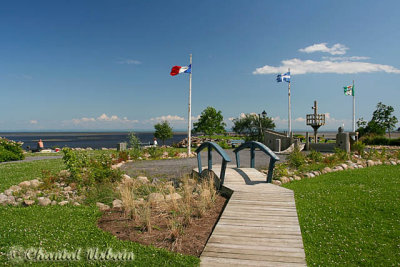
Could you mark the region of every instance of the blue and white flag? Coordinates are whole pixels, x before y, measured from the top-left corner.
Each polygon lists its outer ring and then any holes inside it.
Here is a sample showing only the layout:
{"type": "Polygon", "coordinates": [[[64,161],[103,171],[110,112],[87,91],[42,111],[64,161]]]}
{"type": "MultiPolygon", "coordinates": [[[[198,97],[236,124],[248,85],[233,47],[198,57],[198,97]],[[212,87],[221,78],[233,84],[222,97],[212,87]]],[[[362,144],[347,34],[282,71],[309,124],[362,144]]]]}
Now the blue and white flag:
{"type": "Polygon", "coordinates": [[[282,74],[278,74],[276,79],[278,83],[279,82],[284,82],[282,81],[290,82],[290,72],[289,72],[282,74]]]}

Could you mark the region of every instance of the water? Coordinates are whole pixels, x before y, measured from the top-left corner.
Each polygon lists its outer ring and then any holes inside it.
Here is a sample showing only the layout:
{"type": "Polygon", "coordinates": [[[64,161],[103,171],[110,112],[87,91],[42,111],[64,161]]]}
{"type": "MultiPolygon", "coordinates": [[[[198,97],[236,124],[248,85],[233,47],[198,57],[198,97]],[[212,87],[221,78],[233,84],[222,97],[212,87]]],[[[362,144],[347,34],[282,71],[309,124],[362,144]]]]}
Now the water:
{"type": "MultiPolygon", "coordinates": [[[[90,147],[94,149],[104,148],[116,148],[116,145],[121,142],[128,142],[128,132],[22,132],[17,132],[11,133],[0,133],[0,136],[11,140],[23,142],[23,148],[27,149],[28,145],[31,149],[37,147],[37,143],[39,139],[42,139],[45,148],[52,148],[56,147],[60,148],[64,147],[77,148],[85,148],[90,147]]],[[[148,142],[153,143],[154,133],[152,132],[138,132],[137,135],[142,143],[146,143],[148,142]]],[[[165,141],[165,145],[171,145],[178,142],[187,137],[187,133],[174,133],[173,138],[165,141]]],[[[158,144],[162,146],[162,141],[158,139],[158,144]]]]}

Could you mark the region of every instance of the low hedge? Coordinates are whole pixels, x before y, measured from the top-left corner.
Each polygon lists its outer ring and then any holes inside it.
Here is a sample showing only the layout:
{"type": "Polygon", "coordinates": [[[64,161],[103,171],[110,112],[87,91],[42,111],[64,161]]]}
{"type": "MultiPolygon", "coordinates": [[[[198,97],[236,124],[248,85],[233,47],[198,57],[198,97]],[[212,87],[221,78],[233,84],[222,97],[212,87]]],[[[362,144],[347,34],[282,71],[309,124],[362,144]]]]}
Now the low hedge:
{"type": "Polygon", "coordinates": [[[21,145],[23,144],[3,138],[0,137],[0,162],[11,161],[20,160],[24,159],[24,156],[23,151],[21,145]]]}
{"type": "Polygon", "coordinates": [[[364,144],[369,145],[381,145],[396,146],[400,146],[400,138],[392,139],[386,138],[385,136],[377,135],[369,135],[361,137],[360,139],[364,144]]]}

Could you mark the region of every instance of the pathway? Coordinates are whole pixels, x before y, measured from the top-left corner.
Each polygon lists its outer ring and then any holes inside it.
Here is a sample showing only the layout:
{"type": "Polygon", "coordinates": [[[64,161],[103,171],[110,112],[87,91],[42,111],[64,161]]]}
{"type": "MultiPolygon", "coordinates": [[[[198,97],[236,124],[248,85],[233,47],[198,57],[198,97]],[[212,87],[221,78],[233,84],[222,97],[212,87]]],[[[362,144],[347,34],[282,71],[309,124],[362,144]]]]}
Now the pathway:
{"type": "MultiPolygon", "coordinates": [[[[255,169],[249,168],[236,168],[232,166],[227,166],[224,186],[234,191],[201,255],[201,266],[306,266],[305,256],[300,228],[297,215],[293,191],[276,185],[266,183],[266,176],[255,169]]],[[[220,166],[213,166],[213,170],[216,174],[220,174],[220,166]]]]}

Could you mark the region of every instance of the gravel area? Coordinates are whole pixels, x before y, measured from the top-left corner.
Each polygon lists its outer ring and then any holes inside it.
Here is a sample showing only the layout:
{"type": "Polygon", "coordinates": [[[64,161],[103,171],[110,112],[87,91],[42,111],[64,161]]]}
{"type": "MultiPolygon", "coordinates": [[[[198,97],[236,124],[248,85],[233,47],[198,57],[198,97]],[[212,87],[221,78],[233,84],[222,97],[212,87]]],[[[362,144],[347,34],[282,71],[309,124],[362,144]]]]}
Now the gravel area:
{"type": "MultiPolygon", "coordinates": [[[[129,175],[132,176],[144,175],[149,177],[170,178],[182,177],[183,175],[190,174],[193,169],[197,167],[197,158],[185,158],[183,159],[176,159],[154,160],[138,161],[124,164],[121,169],[129,175]]],[[[255,151],[256,169],[266,168],[268,167],[270,158],[267,155],[260,151],[255,151]]],[[[241,167],[250,167],[250,153],[249,149],[244,151],[240,152],[241,167]]],[[[235,155],[232,150],[225,150],[231,159],[231,162],[227,164],[229,165],[235,166],[236,162],[235,155]]],[[[221,164],[222,159],[220,155],[213,150],[213,164],[221,164]]],[[[201,152],[202,158],[202,165],[207,166],[207,151],[201,152]]],[[[283,155],[278,155],[282,162],[287,158],[283,155]]]]}

